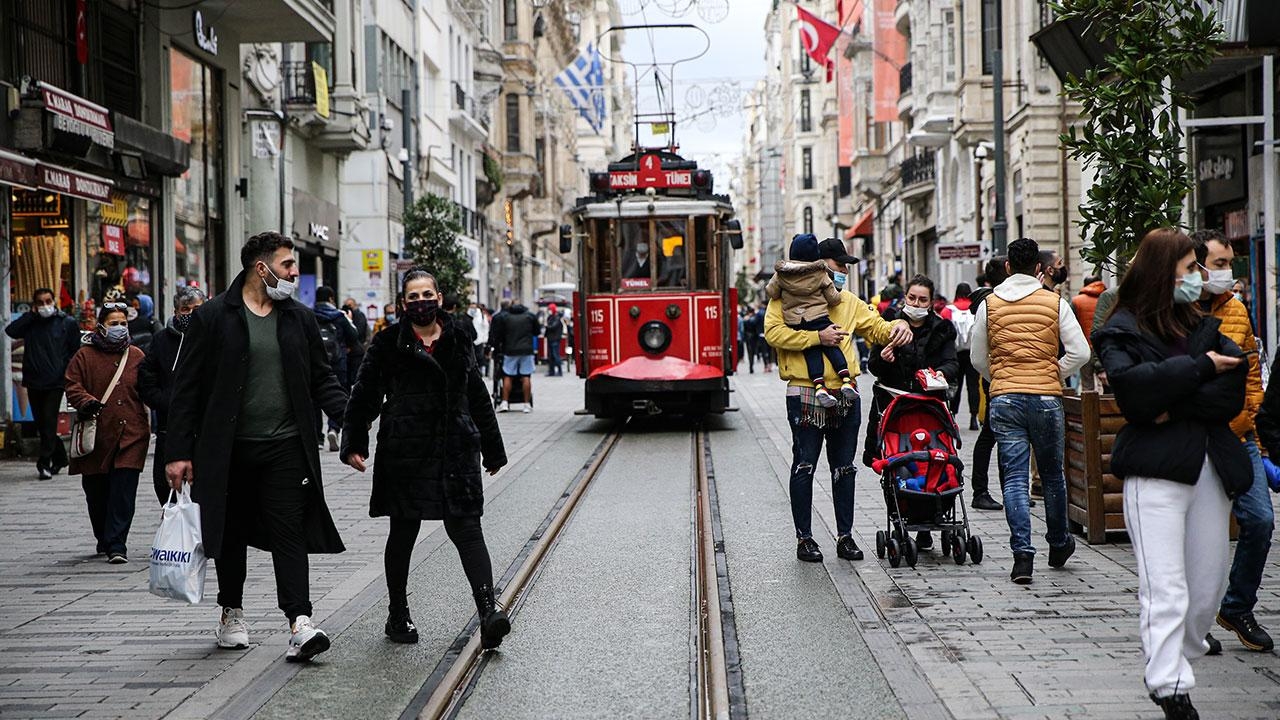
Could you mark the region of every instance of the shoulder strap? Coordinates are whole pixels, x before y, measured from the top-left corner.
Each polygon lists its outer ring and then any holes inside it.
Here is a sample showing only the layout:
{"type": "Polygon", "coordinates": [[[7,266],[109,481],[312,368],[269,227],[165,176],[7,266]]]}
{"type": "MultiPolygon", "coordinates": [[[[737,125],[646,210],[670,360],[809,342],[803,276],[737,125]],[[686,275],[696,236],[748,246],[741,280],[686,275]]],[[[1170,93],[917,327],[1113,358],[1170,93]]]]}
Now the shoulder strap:
{"type": "Polygon", "coordinates": [[[113,377],[104,394],[101,400],[104,404],[110,396],[118,383],[122,375],[125,368],[132,356],[133,346],[128,346],[125,351],[113,377]]]}

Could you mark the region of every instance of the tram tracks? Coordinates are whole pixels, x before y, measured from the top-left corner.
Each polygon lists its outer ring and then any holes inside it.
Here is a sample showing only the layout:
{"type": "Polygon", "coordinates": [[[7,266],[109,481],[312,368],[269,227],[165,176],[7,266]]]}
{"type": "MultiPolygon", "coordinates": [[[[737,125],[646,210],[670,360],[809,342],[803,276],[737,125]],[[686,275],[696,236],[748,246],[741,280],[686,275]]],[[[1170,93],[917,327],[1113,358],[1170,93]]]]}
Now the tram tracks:
{"type": "MultiPolygon", "coordinates": [[[[747,717],[723,540],[721,536],[713,466],[707,434],[699,425],[690,429],[691,463],[691,608],[690,714],[693,720],[707,719],[726,720],[747,717]]],[[[594,481],[602,474],[615,450],[629,430],[628,425],[618,425],[605,435],[502,577],[499,603],[507,609],[518,634],[520,610],[569,522],[594,481]]],[[[477,617],[473,616],[404,712],[400,720],[454,718],[461,712],[493,655],[480,649],[477,617]]]]}

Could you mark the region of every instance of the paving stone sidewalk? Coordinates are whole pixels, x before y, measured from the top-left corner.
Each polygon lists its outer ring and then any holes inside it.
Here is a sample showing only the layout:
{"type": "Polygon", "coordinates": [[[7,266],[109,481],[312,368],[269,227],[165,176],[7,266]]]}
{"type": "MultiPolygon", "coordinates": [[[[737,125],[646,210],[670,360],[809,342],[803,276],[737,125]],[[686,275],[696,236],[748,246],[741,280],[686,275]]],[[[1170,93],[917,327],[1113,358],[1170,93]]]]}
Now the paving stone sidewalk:
{"type": "MultiPolygon", "coordinates": [[[[269,554],[250,549],[244,601],[255,648],[245,652],[217,650],[212,633],[218,618],[216,573],[209,565],[204,602],[195,606],[159,598],[148,593],[148,554],[161,515],[147,468],[139,484],[136,515],[129,538],[130,564],[116,566],[96,557],[79,476],[60,475],[49,481],[36,481],[33,461],[0,461],[0,718],[158,718],[167,715],[215,678],[226,674],[234,691],[244,687],[264,670],[280,663],[288,640],[287,622],[278,608],[269,554]]],[[[320,627],[336,610],[371,584],[382,584],[382,553],[388,524],[368,518],[369,478],[338,463],[337,454],[321,451],[326,499],[348,550],[342,554],[310,556],[312,600],[320,627]]],[[[545,393],[535,414],[501,416],[508,455],[516,460],[546,434],[553,418],[563,419],[582,402],[576,379],[563,394],[545,393]]],[[[425,523],[418,542],[425,543],[440,523],[425,523]]],[[[486,482],[502,482],[505,472],[486,482]]]]}
{"type": "MultiPolygon", "coordinates": [[[[1138,582],[1131,547],[1123,536],[1113,536],[1113,544],[1090,546],[1078,537],[1078,551],[1064,570],[1049,570],[1041,554],[1032,586],[1016,586],[1009,581],[1008,529],[1003,512],[968,511],[973,531],[983,538],[986,556],[982,564],[958,566],[937,551],[922,554],[916,569],[894,568],[874,555],[874,532],[884,524],[884,502],[878,479],[869,469],[859,467],[854,532],[868,559],[856,564],[836,559],[832,541],[819,538],[827,555],[826,566],[854,614],[873,606],[863,630],[871,634],[886,628],[904,643],[952,714],[959,719],[1160,718],[1162,713],[1145,697],[1136,592],[1138,582]]],[[[1227,649],[1221,657],[1204,657],[1194,664],[1198,684],[1193,696],[1203,718],[1272,720],[1280,719],[1280,656],[1248,652],[1219,627],[1215,633],[1227,649]]],[[[774,471],[784,485],[788,476],[791,440],[783,403],[783,385],[775,374],[740,374],[735,381],[735,401],[754,422],[755,434],[774,451],[774,471]]],[[[1272,551],[1259,595],[1257,619],[1280,636],[1280,552],[1272,551]]],[[[834,528],[829,479],[823,462],[822,482],[815,483],[814,509],[834,528]]],[[[1033,510],[1034,542],[1044,549],[1043,507],[1033,510]]],[[[965,430],[963,455],[968,461],[976,434],[965,430]]],[[[871,378],[859,379],[863,398],[870,397],[871,378]]],[[[968,413],[961,409],[961,426],[968,427],[968,413]]]]}

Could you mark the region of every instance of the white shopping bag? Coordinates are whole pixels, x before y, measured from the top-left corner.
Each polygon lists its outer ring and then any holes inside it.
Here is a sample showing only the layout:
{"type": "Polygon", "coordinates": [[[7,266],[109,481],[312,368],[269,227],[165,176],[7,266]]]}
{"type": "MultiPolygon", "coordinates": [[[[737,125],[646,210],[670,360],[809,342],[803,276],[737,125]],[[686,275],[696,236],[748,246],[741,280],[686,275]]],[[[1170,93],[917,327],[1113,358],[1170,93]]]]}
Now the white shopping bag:
{"type": "Polygon", "coordinates": [[[155,595],[196,604],[203,598],[207,561],[203,548],[199,505],[191,500],[189,484],[184,484],[181,494],[172,490],[168,503],[164,506],[162,520],[152,545],[150,560],[150,592],[155,595]]]}

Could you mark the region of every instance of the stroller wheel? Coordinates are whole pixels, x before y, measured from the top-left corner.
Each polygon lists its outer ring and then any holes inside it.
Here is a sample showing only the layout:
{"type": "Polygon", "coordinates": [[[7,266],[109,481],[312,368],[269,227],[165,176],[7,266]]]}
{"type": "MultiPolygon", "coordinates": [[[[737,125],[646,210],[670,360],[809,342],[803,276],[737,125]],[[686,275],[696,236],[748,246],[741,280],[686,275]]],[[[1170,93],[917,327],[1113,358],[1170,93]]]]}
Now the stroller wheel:
{"type": "Polygon", "coordinates": [[[902,556],[899,543],[896,538],[889,538],[886,548],[890,566],[897,569],[901,564],[902,556]]]}
{"type": "Polygon", "coordinates": [[[908,566],[914,568],[916,565],[918,557],[917,549],[917,545],[914,539],[907,537],[903,549],[903,554],[908,566]]]}
{"type": "Polygon", "coordinates": [[[981,563],[983,556],[983,548],[981,539],[975,536],[971,536],[968,541],[968,553],[973,563],[981,563]]]}
{"type": "Polygon", "coordinates": [[[950,546],[951,553],[954,560],[957,565],[963,565],[965,560],[965,554],[966,550],[965,543],[959,535],[952,537],[952,542],[950,546]]]}
{"type": "Polygon", "coordinates": [[[884,530],[878,530],[876,534],[876,554],[879,559],[884,559],[886,555],[887,539],[888,541],[887,534],[884,530]]]}
{"type": "Polygon", "coordinates": [[[944,552],[949,552],[952,545],[953,534],[948,530],[943,530],[941,533],[941,547],[944,552]]]}

